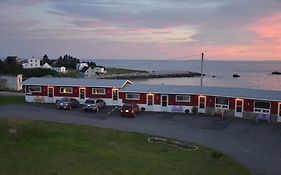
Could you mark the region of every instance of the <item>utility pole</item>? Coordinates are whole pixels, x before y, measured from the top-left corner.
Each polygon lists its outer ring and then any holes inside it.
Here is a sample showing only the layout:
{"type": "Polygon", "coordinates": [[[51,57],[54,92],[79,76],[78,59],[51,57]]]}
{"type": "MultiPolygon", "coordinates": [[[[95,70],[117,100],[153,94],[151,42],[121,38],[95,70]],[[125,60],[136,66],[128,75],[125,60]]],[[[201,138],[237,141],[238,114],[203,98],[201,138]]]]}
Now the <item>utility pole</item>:
{"type": "Polygon", "coordinates": [[[203,65],[204,53],[202,53],[201,60],[201,74],[200,85],[202,88],[203,84],[203,65]]]}

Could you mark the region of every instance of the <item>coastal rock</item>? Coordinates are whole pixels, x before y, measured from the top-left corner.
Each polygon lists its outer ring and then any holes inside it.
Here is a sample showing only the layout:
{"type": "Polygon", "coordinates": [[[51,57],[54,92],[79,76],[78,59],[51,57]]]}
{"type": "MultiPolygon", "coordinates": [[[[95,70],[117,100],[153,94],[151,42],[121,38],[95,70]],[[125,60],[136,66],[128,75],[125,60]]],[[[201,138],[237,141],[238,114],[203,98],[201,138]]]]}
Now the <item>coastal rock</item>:
{"type": "Polygon", "coordinates": [[[274,72],[273,70],[272,75],[281,75],[281,72],[275,71],[274,72]]]}
{"type": "Polygon", "coordinates": [[[233,74],[233,78],[237,78],[241,76],[237,74],[233,74]]]}

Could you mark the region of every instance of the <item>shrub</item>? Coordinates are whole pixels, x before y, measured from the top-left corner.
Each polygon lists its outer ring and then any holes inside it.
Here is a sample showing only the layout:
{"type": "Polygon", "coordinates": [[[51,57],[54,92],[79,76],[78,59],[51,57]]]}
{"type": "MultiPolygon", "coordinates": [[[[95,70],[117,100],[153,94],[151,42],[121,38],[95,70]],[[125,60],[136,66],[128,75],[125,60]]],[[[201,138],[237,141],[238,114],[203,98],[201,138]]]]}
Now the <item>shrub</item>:
{"type": "Polygon", "coordinates": [[[192,109],[192,113],[195,114],[199,111],[198,110],[197,106],[193,106],[192,109]]]}
{"type": "Polygon", "coordinates": [[[222,153],[215,151],[213,151],[211,155],[212,158],[217,161],[221,160],[221,159],[223,155],[222,153]]]}

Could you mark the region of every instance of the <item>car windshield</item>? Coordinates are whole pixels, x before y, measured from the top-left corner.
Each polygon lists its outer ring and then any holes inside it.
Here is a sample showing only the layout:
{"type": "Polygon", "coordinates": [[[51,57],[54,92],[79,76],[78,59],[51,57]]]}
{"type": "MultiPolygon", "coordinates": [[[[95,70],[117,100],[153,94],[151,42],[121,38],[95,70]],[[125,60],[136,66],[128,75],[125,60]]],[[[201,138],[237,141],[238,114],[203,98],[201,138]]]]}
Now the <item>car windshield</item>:
{"type": "Polygon", "coordinates": [[[65,102],[70,100],[67,98],[63,98],[58,101],[65,102]]]}
{"type": "Polygon", "coordinates": [[[94,104],[95,102],[95,100],[91,99],[89,99],[85,101],[85,103],[90,104],[94,104]]]}
{"type": "Polygon", "coordinates": [[[133,105],[129,104],[125,104],[121,107],[124,109],[131,109],[133,105]]]}

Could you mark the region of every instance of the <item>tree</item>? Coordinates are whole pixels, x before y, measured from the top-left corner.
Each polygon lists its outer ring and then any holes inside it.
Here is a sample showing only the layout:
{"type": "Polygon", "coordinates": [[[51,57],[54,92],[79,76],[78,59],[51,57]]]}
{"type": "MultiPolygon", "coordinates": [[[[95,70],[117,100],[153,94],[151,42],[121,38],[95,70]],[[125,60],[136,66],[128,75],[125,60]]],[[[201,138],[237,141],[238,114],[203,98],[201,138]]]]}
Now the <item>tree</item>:
{"type": "Polygon", "coordinates": [[[63,66],[67,68],[75,69],[76,68],[76,64],[81,62],[80,61],[80,60],[71,56],[72,55],[66,55],[63,57],[60,56],[57,61],[56,66],[60,67],[63,66]]]}
{"type": "Polygon", "coordinates": [[[47,54],[46,53],[43,57],[42,62],[42,64],[49,63],[47,64],[52,65],[52,61],[49,59],[47,54]]]}
{"type": "Polygon", "coordinates": [[[17,57],[7,57],[4,61],[5,72],[3,73],[7,73],[14,74],[21,73],[23,70],[22,63],[21,65],[17,59],[17,57]]]}
{"type": "Polygon", "coordinates": [[[91,68],[97,67],[96,63],[92,62],[87,62],[89,67],[93,67],[91,68]]]}
{"type": "Polygon", "coordinates": [[[4,73],[5,72],[4,68],[5,70],[5,67],[3,62],[0,58],[0,73],[4,73]]]}

